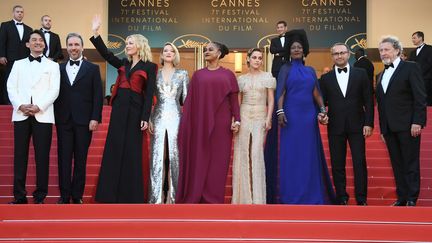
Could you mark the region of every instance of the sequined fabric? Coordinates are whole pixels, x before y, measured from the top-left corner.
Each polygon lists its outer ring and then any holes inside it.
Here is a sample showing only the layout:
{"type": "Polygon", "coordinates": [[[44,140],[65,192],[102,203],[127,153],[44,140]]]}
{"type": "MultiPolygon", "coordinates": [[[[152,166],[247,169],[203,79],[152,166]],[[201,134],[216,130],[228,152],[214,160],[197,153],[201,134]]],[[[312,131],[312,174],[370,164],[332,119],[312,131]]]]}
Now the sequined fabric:
{"type": "Polygon", "coordinates": [[[239,77],[238,80],[240,90],[242,97],[242,102],[240,107],[241,123],[240,131],[235,137],[233,171],[233,182],[232,180],[233,189],[232,204],[266,204],[266,186],[264,156],[265,123],[267,114],[267,88],[275,89],[276,84],[275,80],[270,73],[263,73],[256,75],[246,74],[239,77]]]}
{"type": "Polygon", "coordinates": [[[160,69],[157,76],[155,94],[157,101],[150,118],[154,128],[154,133],[151,137],[150,166],[149,203],[158,204],[164,203],[165,200],[163,191],[165,178],[165,171],[168,170],[168,189],[166,203],[175,203],[175,195],[177,186],[179,169],[179,162],[177,138],[181,112],[180,100],[184,101],[187,94],[187,86],[189,80],[187,70],[176,69],[169,82],[165,83],[160,69]],[[164,161],[165,156],[169,159],[169,168],[165,168],[164,161]],[[166,145],[168,149],[166,152],[166,145]]]}

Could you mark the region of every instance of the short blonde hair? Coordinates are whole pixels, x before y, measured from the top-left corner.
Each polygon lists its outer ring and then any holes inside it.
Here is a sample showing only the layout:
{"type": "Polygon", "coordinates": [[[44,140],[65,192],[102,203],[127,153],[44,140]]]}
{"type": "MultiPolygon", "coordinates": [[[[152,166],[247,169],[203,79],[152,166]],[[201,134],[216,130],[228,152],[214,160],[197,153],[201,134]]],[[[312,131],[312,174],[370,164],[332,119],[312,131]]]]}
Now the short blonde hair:
{"type": "MultiPolygon", "coordinates": [[[[129,38],[132,38],[133,39],[138,50],[138,55],[140,59],[144,62],[149,61],[151,62],[152,60],[152,55],[150,46],[147,38],[140,34],[134,34],[130,35],[126,38],[126,42],[129,38]]],[[[128,56],[129,61],[132,61],[132,57],[130,56],[128,56]]],[[[126,47],[125,49],[125,54],[126,52],[126,47]]]]}
{"type": "Polygon", "coordinates": [[[171,46],[173,49],[175,53],[175,57],[173,61],[173,66],[178,66],[180,62],[180,55],[178,49],[174,44],[170,42],[166,42],[161,50],[160,55],[160,64],[163,65],[164,65],[163,56],[163,51],[166,45],[167,46],[171,46]]]}

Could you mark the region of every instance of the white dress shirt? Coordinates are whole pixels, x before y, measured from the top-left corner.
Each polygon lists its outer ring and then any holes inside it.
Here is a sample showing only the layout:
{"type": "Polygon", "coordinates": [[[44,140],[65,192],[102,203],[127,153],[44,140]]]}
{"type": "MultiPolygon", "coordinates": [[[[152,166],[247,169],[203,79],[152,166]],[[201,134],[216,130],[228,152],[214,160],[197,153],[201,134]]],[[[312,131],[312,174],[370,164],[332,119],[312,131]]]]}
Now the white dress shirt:
{"type": "Polygon", "coordinates": [[[383,75],[382,74],[381,84],[384,91],[384,93],[386,93],[389,83],[390,80],[393,74],[400,62],[400,57],[397,57],[393,63],[394,67],[390,67],[387,69],[385,69],[383,75]]]}
{"type": "Polygon", "coordinates": [[[74,82],[78,72],[82,64],[82,60],[83,58],[81,55],[81,57],[73,61],[80,61],[80,65],[79,66],[75,65],[75,64],[71,66],[69,60],[66,65],[66,70],[69,80],[72,86],[74,82]]]}
{"type": "Polygon", "coordinates": [[[341,71],[339,74],[338,68],[340,67],[336,67],[335,70],[337,81],[344,97],[346,97],[346,93],[348,84],[350,68],[350,66],[348,65],[343,68],[347,67],[347,72],[341,71]]]}
{"type": "Polygon", "coordinates": [[[281,36],[283,37],[280,37],[280,39],[282,47],[284,46],[285,40],[285,36],[281,36]]]}
{"type": "Polygon", "coordinates": [[[19,22],[14,19],[15,25],[17,29],[19,34],[20,40],[23,40],[24,28],[23,24],[17,25],[17,23],[21,23],[23,22],[19,22]]]}
{"type": "Polygon", "coordinates": [[[424,43],[422,44],[418,47],[417,47],[416,51],[416,55],[417,57],[419,53],[424,46],[426,44],[424,43]]]}
{"type": "Polygon", "coordinates": [[[47,30],[43,28],[42,27],[42,32],[44,32],[45,42],[46,40],[47,49],[45,53],[45,56],[47,57],[49,56],[50,48],[49,50],[50,42],[50,33],[48,32],[45,33],[45,31],[50,31],[48,30],[47,30]]]}

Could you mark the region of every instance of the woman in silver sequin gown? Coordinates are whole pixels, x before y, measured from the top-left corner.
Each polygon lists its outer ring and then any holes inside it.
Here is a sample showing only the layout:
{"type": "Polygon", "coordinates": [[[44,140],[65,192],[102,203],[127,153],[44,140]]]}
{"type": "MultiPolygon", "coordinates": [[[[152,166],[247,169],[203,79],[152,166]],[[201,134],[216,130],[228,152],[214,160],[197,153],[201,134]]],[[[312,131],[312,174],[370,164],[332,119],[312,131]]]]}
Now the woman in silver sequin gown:
{"type": "Polygon", "coordinates": [[[179,64],[180,58],[179,53],[176,47],[171,43],[166,43],[160,54],[160,60],[163,67],[158,72],[157,76],[155,93],[157,100],[151,115],[150,126],[149,130],[151,134],[150,163],[149,203],[157,204],[166,203],[175,203],[175,196],[178,180],[179,162],[177,138],[181,112],[180,102],[185,100],[187,93],[187,86],[189,81],[188,74],[186,70],[175,68],[179,64]],[[168,191],[165,199],[164,195],[164,187],[165,175],[168,175],[168,191]],[[164,161],[169,159],[169,166],[166,168],[164,161]]]}

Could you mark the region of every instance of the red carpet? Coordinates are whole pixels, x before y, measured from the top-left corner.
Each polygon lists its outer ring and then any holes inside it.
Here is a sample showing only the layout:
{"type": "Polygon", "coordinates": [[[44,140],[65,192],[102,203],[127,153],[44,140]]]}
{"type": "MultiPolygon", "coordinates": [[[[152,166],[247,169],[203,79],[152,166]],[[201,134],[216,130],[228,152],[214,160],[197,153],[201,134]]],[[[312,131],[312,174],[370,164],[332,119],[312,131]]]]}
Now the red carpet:
{"type": "MultiPolygon", "coordinates": [[[[387,151],[379,135],[379,130],[376,126],[373,136],[368,139],[366,145],[367,151],[369,195],[368,196],[368,201],[370,205],[387,205],[395,200],[395,196],[394,181],[387,151]]],[[[13,127],[11,121],[11,116],[12,108],[9,106],[0,106],[0,203],[4,203],[12,200],[13,166],[13,127]]],[[[85,192],[85,202],[91,202],[95,188],[109,120],[110,107],[105,106],[103,113],[103,122],[98,131],[94,133],[92,143],[90,148],[87,169],[87,182],[85,192]]],[[[421,190],[420,197],[418,204],[424,206],[432,206],[432,128],[429,124],[423,132],[422,136],[421,159],[421,190]]],[[[47,203],[54,203],[59,195],[57,179],[56,138],[54,130],[53,142],[51,150],[50,171],[50,181],[49,194],[47,199],[47,203]]],[[[28,170],[27,188],[30,195],[35,186],[35,175],[34,154],[33,149],[31,146],[28,170]]],[[[353,173],[350,159],[348,159],[347,169],[348,181],[348,192],[353,197],[353,173]]],[[[321,127],[323,141],[328,162],[329,164],[329,158],[328,145],[325,127],[321,127]]],[[[229,203],[231,196],[231,177],[229,176],[227,181],[226,198],[226,202],[229,203]]],[[[428,110],[429,117],[432,117],[432,109],[428,110]]],[[[428,124],[432,123],[430,118],[428,124]]],[[[375,124],[377,126],[377,118],[375,124]]]]}
{"type": "Polygon", "coordinates": [[[162,242],[315,242],[430,242],[432,238],[432,208],[418,207],[412,208],[341,206],[301,206],[276,205],[257,206],[247,205],[241,206],[233,205],[107,205],[87,204],[83,206],[79,205],[0,205],[0,241],[16,241],[20,240],[44,242],[59,241],[112,242],[139,241],[162,242]]]}
{"type": "MultiPolygon", "coordinates": [[[[12,200],[13,166],[13,127],[10,120],[11,114],[11,106],[0,106],[0,205],[0,234],[0,242],[34,241],[39,242],[68,242],[72,241],[87,242],[258,242],[423,242],[432,242],[432,206],[432,196],[432,130],[429,125],[423,132],[421,158],[421,191],[418,207],[412,208],[403,207],[399,208],[386,206],[395,200],[395,191],[392,171],[385,146],[380,139],[377,127],[372,137],[367,140],[367,150],[369,186],[368,207],[350,206],[313,206],[267,205],[262,206],[246,205],[150,205],[92,204],[111,107],[104,107],[103,123],[94,135],[89,154],[87,169],[87,181],[84,201],[88,204],[80,205],[54,205],[59,195],[57,180],[56,138],[54,134],[51,152],[49,194],[45,205],[6,205],[5,203],[12,200]]],[[[33,148],[30,148],[30,155],[27,181],[29,196],[35,187],[35,169],[33,148]]],[[[352,165],[349,159],[347,167],[349,193],[353,195],[352,165]]],[[[226,202],[229,203],[231,198],[231,177],[229,176],[226,189],[226,202]]],[[[325,127],[321,127],[323,141],[328,159],[327,137],[325,127]]],[[[431,118],[432,109],[427,112],[431,118]]]]}

